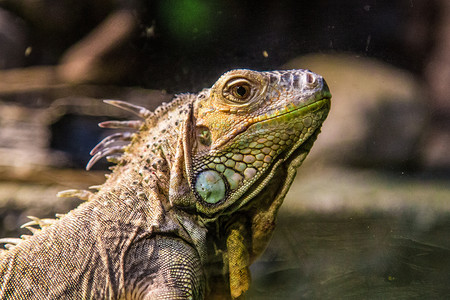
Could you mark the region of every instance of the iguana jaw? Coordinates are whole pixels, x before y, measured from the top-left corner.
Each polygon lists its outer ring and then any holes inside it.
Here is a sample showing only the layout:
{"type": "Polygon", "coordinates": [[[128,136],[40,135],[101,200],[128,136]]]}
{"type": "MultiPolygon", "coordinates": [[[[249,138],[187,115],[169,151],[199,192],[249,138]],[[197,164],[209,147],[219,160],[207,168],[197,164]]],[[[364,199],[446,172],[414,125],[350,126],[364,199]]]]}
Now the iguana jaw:
{"type": "MultiPolygon", "coordinates": [[[[278,185],[277,187],[279,191],[285,191],[287,192],[294,178],[297,169],[302,164],[309,152],[321,130],[321,125],[308,136],[304,139],[299,139],[289,151],[282,153],[266,172],[266,173],[253,183],[255,190],[246,191],[240,196],[242,200],[232,205],[222,212],[224,214],[229,215],[247,205],[249,201],[254,201],[264,189],[268,187],[268,183],[276,176],[279,168],[290,169],[295,173],[285,178],[277,178],[278,185]]],[[[304,112],[316,112],[320,110],[324,113],[323,119],[325,119],[328,113],[330,105],[330,98],[324,98],[304,108],[304,112]]],[[[281,195],[276,195],[284,200],[285,194],[281,195]]],[[[297,110],[303,110],[301,108],[297,110]]]]}
{"type": "Polygon", "coordinates": [[[322,109],[325,105],[329,105],[330,101],[330,98],[324,98],[306,105],[300,107],[296,107],[292,105],[288,106],[281,110],[279,110],[275,113],[268,116],[267,114],[256,119],[254,123],[250,124],[250,126],[253,126],[263,122],[269,122],[276,119],[283,121],[289,121],[289,119],[293,118],[299,115],[304,115],[308,113],[313,113],[322,109]]]}

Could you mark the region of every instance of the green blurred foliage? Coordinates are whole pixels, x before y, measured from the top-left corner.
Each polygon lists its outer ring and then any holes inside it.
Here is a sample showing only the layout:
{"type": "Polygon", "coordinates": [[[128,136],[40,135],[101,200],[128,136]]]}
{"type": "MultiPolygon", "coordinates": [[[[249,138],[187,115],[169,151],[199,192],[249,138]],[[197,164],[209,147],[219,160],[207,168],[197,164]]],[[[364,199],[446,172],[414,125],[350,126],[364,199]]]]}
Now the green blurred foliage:
{"type": "Polygon", "coordinates": [[[168,0],[161,3],[160,12],[163,17],[161,20],[164,24],[160,24],[169,30],[169,32],[174,39],[181,41],[188,41],[214,32],[217,27],[217,23],[214,17],[216,11],[212,4],[216,1],[196,0],[168,0]]]}

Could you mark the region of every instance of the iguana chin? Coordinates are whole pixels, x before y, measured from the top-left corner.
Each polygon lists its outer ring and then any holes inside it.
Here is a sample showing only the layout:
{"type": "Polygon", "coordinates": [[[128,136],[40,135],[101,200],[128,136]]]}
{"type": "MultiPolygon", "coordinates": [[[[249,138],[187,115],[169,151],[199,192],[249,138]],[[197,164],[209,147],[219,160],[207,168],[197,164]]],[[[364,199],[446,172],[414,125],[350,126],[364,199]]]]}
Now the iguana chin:
{"type": "Polygon", "coordinates": [[[54,219],[34,219],[23,226],[32,230],[33,235],[15,239],[2,239],[9,249],[0,253],[0,299],[205,299],[239,298],[248,288],[250,280],[249,266],[264,249],[273,231],[277,211],[295,176],[296,170],[308,153],[329,111],[331,95],[322,77],[307,70],[260,72],[245,70],[234,70],[224,74],[212,87],[197,94],[181,94],[170,103],[162,105],[154,112],[120,101],[107,102],[130,111],[143,118],[143,121],[109,121],[99,124],[103,127],[135,128],[136,132],[116,133],[106,138],[92,151],[93,157],[87,168],[106,155],[109,160],[118,162],[104,184],[96,187],[96,192],[71,190],[60,193],[60,196],[76,196],[87,201],[65,215],[54,219]],[[118,141],[131,141],[125,146],[118,145],[118,141]]]}

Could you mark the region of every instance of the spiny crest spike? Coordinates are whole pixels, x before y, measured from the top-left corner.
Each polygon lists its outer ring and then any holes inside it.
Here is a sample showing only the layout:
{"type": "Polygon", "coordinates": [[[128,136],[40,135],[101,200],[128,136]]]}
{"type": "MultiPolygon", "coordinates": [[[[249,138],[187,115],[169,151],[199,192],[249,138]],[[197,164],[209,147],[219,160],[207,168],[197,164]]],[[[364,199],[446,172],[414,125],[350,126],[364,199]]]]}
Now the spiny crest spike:
{"type": "Polygon", "coordinates": [[[122,153],[125,151],[126,147],[127,146],[115,146],[113,147],[107,148],[100,151],[95,154],[89,161],[86,167],[86,170],[90,170],[93,165],[102,158],[106,156],[109,156],[118,153],[122,153]]]}
{"type": "Polygon", "coordinates": [[[28,218],[32,220],[22,225],[21,228],[25,228],[29,226],[34,226],[39,225],[42,229],[43,227],[52,225],[57,221],[54,219],[40,219],[36,217],[32,216],[27,216],[28,218]]]}
{"type": "Polygon", "coordinates": [[[110,128],[114,129],[123,128],[130,128],[138,130],[141,126],[142,126],[143,122],[139,120],[121,121],[112,120],[110,121],[105,121],[98,124],[100,128],[110,128]]]}
{"type": "Polygon", "coordinates": [[[120,157],[122,156],[118,155],[109,155],[111,156],[107,156],[106,159],[109,162],[114,164],[118,164],[120,161],[120,157]]]}
{"type": "Polygon", "coordinates": [[[20,226],[23,228],[27,229],[33,233],[31,234],[35,234],[39,232],[41,230],[30,226],[24,226],[26,227],[20,226]]]}
{"type": "Polygon", "coordinates": [[[143,107],[129,103],[124,101],[116,100],[102,100],[106,103],[117,107],[133,113],[138,116],[142,118],[146,118],[152,115],[153,113],[149,110],[144,107],[143,107]]]}
{"type": "Polygon", "coordinates": [[[26,228],[31,226],[35,226],[39,225],[39,223],[33,220],[28,222],[27,222],[23,224],[22,224],[20,228],[26,228]]]}
{"type": "Polygon", "coordinates": [[[94,155],[98,152],[101,151],[111,144],[116,142],[119,141],[131,141],[132,137],[134,133],[130,132],[120,132],[108,136],[105,138],[100,142],[91,150],[90,155],[94,155]]]}
{"type": "Polygon", "coordinates": [[[57,197],[65,198],[72,197],[79,198],[80,200],[84,200],[86,201],[90,199],[90,198],[93,194],[92,192],[85,190],[70,189],[68,190],[61,191],[57,193],[57,197]]]}
{"type": "Polygon", "coordinates": [[[92,185],[94,186],[90,186],[89,189],[96,190],[97,190],[97,191],[101,189],[102,185],[92,185]]]}
{"type": "Polygon", "coordinates": [[[22,239],[18,238],[1,238],[0,241],[0,243],[5,244],[10,244],[14,246],[21,242],[22,241],[23,241],[22,239]]]}

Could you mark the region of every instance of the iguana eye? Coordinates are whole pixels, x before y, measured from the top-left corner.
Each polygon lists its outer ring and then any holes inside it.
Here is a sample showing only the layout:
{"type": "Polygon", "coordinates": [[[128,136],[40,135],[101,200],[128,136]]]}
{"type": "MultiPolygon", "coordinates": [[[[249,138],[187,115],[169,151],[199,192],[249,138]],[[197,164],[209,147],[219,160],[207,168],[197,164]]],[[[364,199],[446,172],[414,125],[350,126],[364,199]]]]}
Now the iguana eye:
{"type": "Polygon", "coordinates": [[[230,101],[238,104],[247,102],[252,96],[253,90],[251,84],[247,79],[241,78],[236,78],[227,82],[224,87],[223,92],[223,96],[230,101]]]}
{"type": "Polygon", "coordinates": [[[250,88],[248,85],[244,84],[239,84],[232,87],[232,93],[234,97],[241,99],[246,99],[250,94],[250,88]]]}

